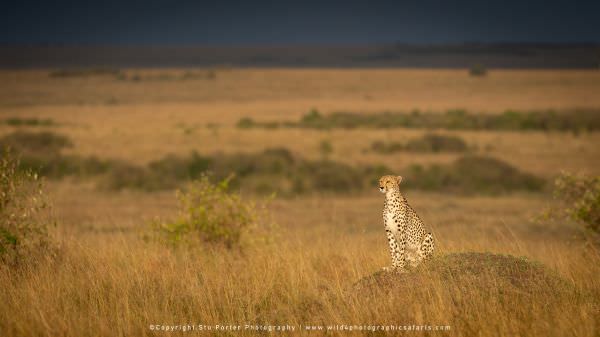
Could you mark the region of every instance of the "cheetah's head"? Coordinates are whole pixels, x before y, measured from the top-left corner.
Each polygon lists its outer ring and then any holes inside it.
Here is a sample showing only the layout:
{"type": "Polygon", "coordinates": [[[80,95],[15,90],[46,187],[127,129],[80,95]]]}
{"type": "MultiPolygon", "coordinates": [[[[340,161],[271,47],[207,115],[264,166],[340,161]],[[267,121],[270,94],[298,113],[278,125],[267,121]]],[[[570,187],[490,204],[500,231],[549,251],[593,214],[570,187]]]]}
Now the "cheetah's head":
{"type": "Polygon", "coordinates": [[[394,190],[399,191],[399,186],[402,180],[402,176],[385,175],[387,176],[382,176],[379,180],[379,188],[382,193],[385,193],[389,191],[394,190]]]}

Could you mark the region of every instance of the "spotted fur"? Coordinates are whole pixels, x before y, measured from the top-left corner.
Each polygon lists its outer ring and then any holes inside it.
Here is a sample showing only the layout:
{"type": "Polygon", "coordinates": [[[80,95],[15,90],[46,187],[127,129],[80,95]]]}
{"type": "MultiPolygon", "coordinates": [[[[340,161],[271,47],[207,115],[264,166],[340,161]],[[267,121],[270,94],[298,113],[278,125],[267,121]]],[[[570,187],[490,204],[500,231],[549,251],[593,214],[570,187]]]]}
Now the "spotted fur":
{"type": "Polygon", "coordinates": [[[383,212],[383,217],[385,230],[389,245],[392,264],[391,269],[404,270],[407,262],[411,266],[416,266],[423,260],[431,257],[433,253],[435,246],[433,237],[431,233],[426,233],[424,224],[402,194],[399,187],[403,177],[387,175],[380,178],[379,183],[380,191],[385,194],[385,200],[383,212]]]}

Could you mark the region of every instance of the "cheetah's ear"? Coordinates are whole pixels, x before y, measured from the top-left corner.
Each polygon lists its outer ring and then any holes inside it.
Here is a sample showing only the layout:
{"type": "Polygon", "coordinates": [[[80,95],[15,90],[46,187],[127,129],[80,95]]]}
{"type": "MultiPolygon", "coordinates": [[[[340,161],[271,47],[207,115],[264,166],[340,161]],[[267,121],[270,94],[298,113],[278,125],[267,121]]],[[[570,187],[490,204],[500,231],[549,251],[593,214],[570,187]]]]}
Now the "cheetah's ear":
{"type": "Polygon", "coordinates": [[[400,183],[401,183],[403,179],[402,176],[398,176],[396,177],[398,185],[400,185],[400,183]]]}

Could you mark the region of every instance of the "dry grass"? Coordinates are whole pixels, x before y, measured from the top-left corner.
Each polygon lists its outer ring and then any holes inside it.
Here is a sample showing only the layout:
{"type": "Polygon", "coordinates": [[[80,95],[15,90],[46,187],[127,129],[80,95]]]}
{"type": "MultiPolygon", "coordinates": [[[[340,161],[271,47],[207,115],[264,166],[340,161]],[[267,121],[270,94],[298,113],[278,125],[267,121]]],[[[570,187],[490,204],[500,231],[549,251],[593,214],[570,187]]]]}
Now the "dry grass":
{"type": "MultiPolygon", "coordinates": [[[[595,336],[598,332],[598,309],[600,258],[597,249],[585,248],[579,239],[567,239],[578,233],[574,227],[539,228],[527,221],[546,201],[525,196],[498,198],[450,198],[433,194],[410,194],[409,198],[433,229],[439,241],[441,254],[465,251],[486,251],[523,256],[547,264],[549,278],[554,272],[566,282],[561,286],[531,281],[527,273],[516,274],[524,285],[515,289],[506,287],[504,277],[481,270],[443,277],[437,272],[417,283],[409,277],[390,294],[382,288],[374,291],[354,291],[353,284],[389,263],[379,217],[381,195],[370,196],[332,199],[314,198],[275,202],[271,209],[282,226],[277,233],[277,242],[265,247],[250,247],[243,253],[188,249],[171,250],[161,245],[145,242],[140,235],[146,230],[143,221],[131,223],[142,214],[169,216],[169,212],[152,207],[162,200],[172,200],[168,195],[125,195],[113,200],[108,196],[89,197],[86,203],[78,204],[79,211],[96,215],[97,228],[65,228],[61,259],[53,263],[47,262],[19,271],[1,270],[0,277],[4,300],[0,308],[0,330],[10,335],[58,335],[73,336],[154,335],[149,328],[149,324],[287,324],[295,326],[345,324],[451,325],[450,335],[468,336],[473,335],[595,336]],[[136,211],[121,202],[120,198],[136,199],[136,211]],[[112,225],[132,223],[121,231],[111,231],[112,225]],[[111,215],[97,211],[99,207],[111,207],[111,215]],[[512,209],[509,214],[499,209],[512,209]]],[[[54,212],[68,222],[75,188],[54,190],[58,203],[54,212]]],[[[243,331],[238,335],[255,335],[250,331],[243,331]]],[[[343,330],[332,335],[347,335],[343,330]]]]}
{"type": "MultiPolygon", "coordinates": [[[[75,144],[74,153],[146,163],[172,153],[183,155],[195,150],[202,154],[211,154],[215,152],[257,152],[269,147],[284,146],[306,158],[319,157],[318,146],[325,139],[333,145],[331,159],[351,163],[379,162],[395,169],[405,167],[407,163],[427,164],[433,162],[446,163],[455,159],[457,155],[403,154],[384,156],[364,152],[374,141],[403,142],[423,136],[426,131],[401,129],[387,130],[239,130],[234,126],[241,117],[250,117],[258,121],[297,120],[313,108],[325,113],[340,111],[360,112],[409,111],[416,108],[422,111],[444,112],[449,109],[463,108],[473,112],[495,113],[510,109],[524,111],[552,109],[600,108],[600,73],[592,71],[561,71],[497,70],[485,78],[472,78],[463,70],[348,69],[344,70],[320,69],[291,70],[287,69],[220,69],[216,79],[146,81],[135,83],[106,76],[63,78],[48,77],[49,70],[23,71],[0,71],[0,85],[6,89],[0,92],[0,119],[19,117],[53,120],[58,126],[40,126],[35,129],[51,128],[72,138],[75,144]]],[[[586,133],[576,136],[569,133],[456,131],[447,134],[461,137],[479,152],[498,157],[523,170],[550,177],[562,170],[582,170],[595,174],[600,164],[599,133],[586,133]]],[[[177,77],[186,70],[125,70],[126,74],[141,73],[156,76],[163,73],[177,77]]],[[[14,127],[0,124],[0,135],[12,131],[14,127]]]]}
{"type": "MultiPolygon", "coordinates": [[[[59,258],[16,269],[0,269],[0,336],[156,336],[149,324],[288,324],[292,325],[345,324],[451,325],[450,332],[424,332],[431,335],[488,336],[597,336],[600,332],[600,253],[584,240],[577,226],[567,223],[539,224],[530,220],[551,202],[549,196],[534,194],[512,194],[499,197],[469,197],[409,191],[407,197],[435,235],[441,256],[461,252],[490,252],[524,257],[544,264],[543,275],[564,279],[563,286],[529,282],[526,274],[522,279],[532,287],[507,288],[503,276],[478,271],[448,278],[435,270],[414,284],[406,278],[399,292],[356,292],[353,286],[357,281],[376,272],[390,262],[381,222],[382,196],[376,191],[356,196],[315,196],[274,200],[270,208],[279,227],[273,234],[274,243],[267,246],[250,246],[242,253],[205,249],[171,249],[143,238],[154,218],[169,219],[177,213],[174,192],[147,193],[128,191],[116,193],[97,190],[91,182],[65,180],[48,184],[49,198],[55,205],[50,217],[59,223],[52,231],[60,245],[59,258]]],[[[319,145],[324,140],[332,143],[331,159],[351,164],[382,163],[396,170],[411,164],[448,163],[458,158],[456,154],[399,153],[388,156],[364,151],[375,141],[402,142],[423,136],[426,130],[238,130],[234,124],[245,115],[257,120],[297,120],[314,106],[324,113],[336,111],[407,111],[413,109],[440,111],[456,108],[493,113],[508,109],[525,110],[600,108],[600,73],[589,71],[492,71],[484,78],[472,78],[463,70],[439,70],[217,69],[216,79],[169,80],[160,73],[183,74],[186,70],[125,70],[127,77],[138,73],[157,80],[133,82],[106,76],[51,78],[48,71],[0,71],[0,120],[8,117],[51,119],[55,125],[35,125],[35,131],[51,130],[69,136],[74,143],[67,153],[125,160],[142,165],[169,154],[254,152],[281,145],[308,159],[320,158],[319,145]]],[[[488,132],[438,130],[440,134],[460,136],[474,153],[499,157],[522,170],[549,178],[564,170],[600,173],[600,133],[488,132]]],[[[33,127],[0,125],[0,135],[33,127]]],[[[258,333],[243,330],[228,335],[253,335],[258,333]]],[[[349,335],[343,330],[332,335],[349,335]]]]}

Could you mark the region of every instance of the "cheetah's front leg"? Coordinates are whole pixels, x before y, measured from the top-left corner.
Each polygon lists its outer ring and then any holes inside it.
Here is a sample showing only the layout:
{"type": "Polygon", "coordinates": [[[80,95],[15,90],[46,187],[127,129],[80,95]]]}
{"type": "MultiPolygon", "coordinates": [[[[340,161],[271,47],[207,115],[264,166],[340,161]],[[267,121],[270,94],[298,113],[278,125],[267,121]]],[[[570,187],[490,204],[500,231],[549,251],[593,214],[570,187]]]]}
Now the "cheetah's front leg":
{"type": "Polygon", "coordinates": [[[390,230],[386,228],[386,233],[389,245],[391,258],[392,260],[392,264],[391,268],[387,267],[383,269],[387,271],[392,269],[403,271],[405,266],[405,261],[404,246],[401,241],[400,245],[394,235],[390,230]]]}

